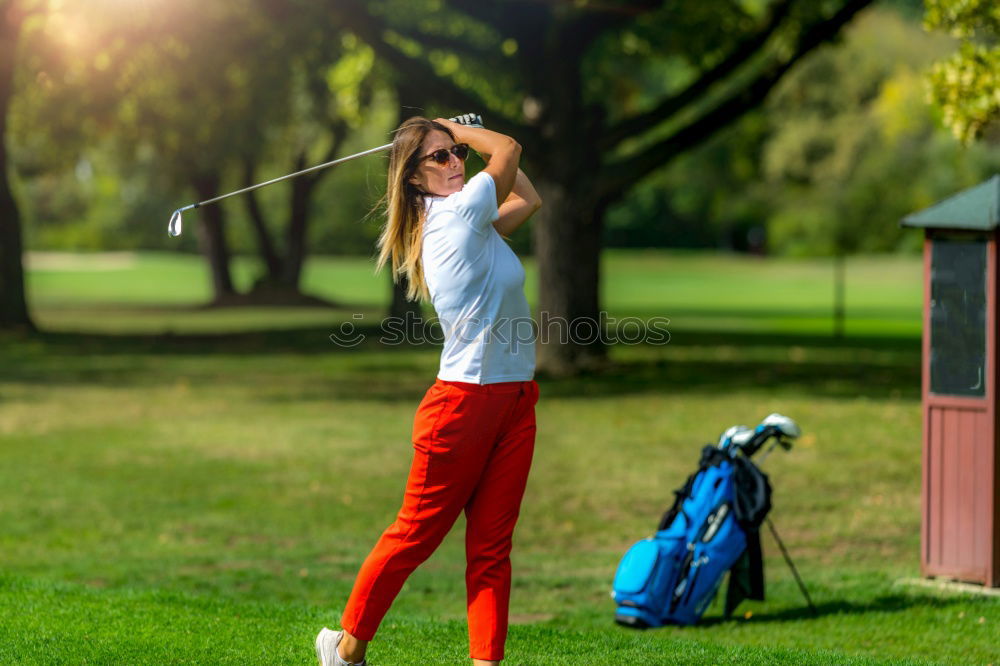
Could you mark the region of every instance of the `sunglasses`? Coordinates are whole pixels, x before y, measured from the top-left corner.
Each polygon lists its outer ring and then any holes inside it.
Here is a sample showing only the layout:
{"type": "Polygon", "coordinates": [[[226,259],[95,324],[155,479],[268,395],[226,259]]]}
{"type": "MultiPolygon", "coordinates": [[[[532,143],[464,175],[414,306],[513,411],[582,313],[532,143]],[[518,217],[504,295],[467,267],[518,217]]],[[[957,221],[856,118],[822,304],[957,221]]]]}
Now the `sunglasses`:
{"type": "Polygon", "coordinates": [[[459,160],[463,161],[467,158],[469,151],[469,145],[465,143],[458,143],[447,149],[442,148],[422,157],[419,161],[431,159],[439,165],[446,165],[450,160],[450,155],[454,154],[459,160]]]}

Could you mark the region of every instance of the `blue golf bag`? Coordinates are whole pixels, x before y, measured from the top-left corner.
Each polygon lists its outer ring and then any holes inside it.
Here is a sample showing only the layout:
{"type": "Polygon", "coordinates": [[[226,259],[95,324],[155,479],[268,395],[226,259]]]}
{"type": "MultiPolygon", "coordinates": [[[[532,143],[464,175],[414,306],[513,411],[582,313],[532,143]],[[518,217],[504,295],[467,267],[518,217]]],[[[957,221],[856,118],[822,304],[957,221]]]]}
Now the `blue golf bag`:
{"type": "Polygon", "coordinates": [[[639,628],[657,627],[666,624],[690,625],[697,622],[713,599],[726,572],[731,571],[725,613],[727,618],[743,598],[764,599],[763,569],[758,529],[770,509],[771,488],[767,477],[750,461],[750,456],[770,435],[759,429],[746,436],[754,440],[750,447],[723,447],[705,446],[697,470],[677,492],[673,505],[664,515],[655,534],[634,544],[625,554],[618,567],[613,584],[613,597],[617,605],[615,619],[619,624],[639,628]]]}

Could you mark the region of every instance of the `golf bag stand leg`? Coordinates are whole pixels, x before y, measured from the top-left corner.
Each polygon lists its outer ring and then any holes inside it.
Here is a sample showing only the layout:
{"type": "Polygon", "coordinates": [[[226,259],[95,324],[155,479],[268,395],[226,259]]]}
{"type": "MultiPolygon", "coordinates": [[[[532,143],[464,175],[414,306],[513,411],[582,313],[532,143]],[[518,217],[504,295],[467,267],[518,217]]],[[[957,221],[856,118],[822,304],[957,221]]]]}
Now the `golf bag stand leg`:
{"type": "Polygon", "coordinates": [[[788,552],[769,517],[765,519],[771,533],[778,545],[810,609],[814,616],[818,616],[818,612],[812,601],[804,584],[800,577],[794,564],[788,552]]]}

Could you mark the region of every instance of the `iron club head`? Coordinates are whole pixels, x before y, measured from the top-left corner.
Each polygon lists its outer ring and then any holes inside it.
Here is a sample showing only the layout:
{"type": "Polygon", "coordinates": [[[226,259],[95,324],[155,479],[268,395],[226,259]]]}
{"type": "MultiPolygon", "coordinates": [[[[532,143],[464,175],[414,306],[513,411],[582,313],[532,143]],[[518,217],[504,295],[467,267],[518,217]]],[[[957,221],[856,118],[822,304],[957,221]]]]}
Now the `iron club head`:
{"type": "Polygon", "coordinates": [[[754,434],[754,431],[744,425],[736,425],[727,429],[720,437],[718,444],[718,448],[728,451],[734,447],[737,448],[744,445],[749,438],[754,434]]]}
{"type": "Polygon", "coordinates": [[[782,436],[791,439],[795,439],[801,435],[801,431],[798,425],[790,418],[778,413],[772,413],[761,422],[761,426],[772,426],[776,428],[782,436]]]}
{"type": "Polygon", "coordinates": [[[182,230],[182,213],[181,209],[177,209],[171,216],[168,227],[168,234],[173,237],[181,236],[182,230]]]}

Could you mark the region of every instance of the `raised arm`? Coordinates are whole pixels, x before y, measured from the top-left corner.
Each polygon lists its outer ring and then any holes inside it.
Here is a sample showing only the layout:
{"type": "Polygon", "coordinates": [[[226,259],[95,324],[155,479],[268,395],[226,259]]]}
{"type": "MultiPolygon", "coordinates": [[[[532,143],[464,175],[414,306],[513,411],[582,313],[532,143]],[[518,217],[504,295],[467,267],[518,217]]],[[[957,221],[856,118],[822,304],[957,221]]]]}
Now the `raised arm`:
{"type": "Polygon", "coordinates": [[[493,224],[497,231],[503,236],[509,236],[542,206],[542,201],[529,179],[519,168],[516,174],[515,184],[509,196],[499,207],[499,217],[493,224]]]}
{"type": "Polygon", "coordinates": [[[507,199],[514,187],[518,169],[521,147],[515,140],[508,136],[482,128],[475,128],[453,122],[446,119],[438,118],[435,121],[451,129],[458,143],[466,143],[480,154],[487,162],[484,171],[490,174],[496,186],[497,204],[502,205],[507,199]]]}

